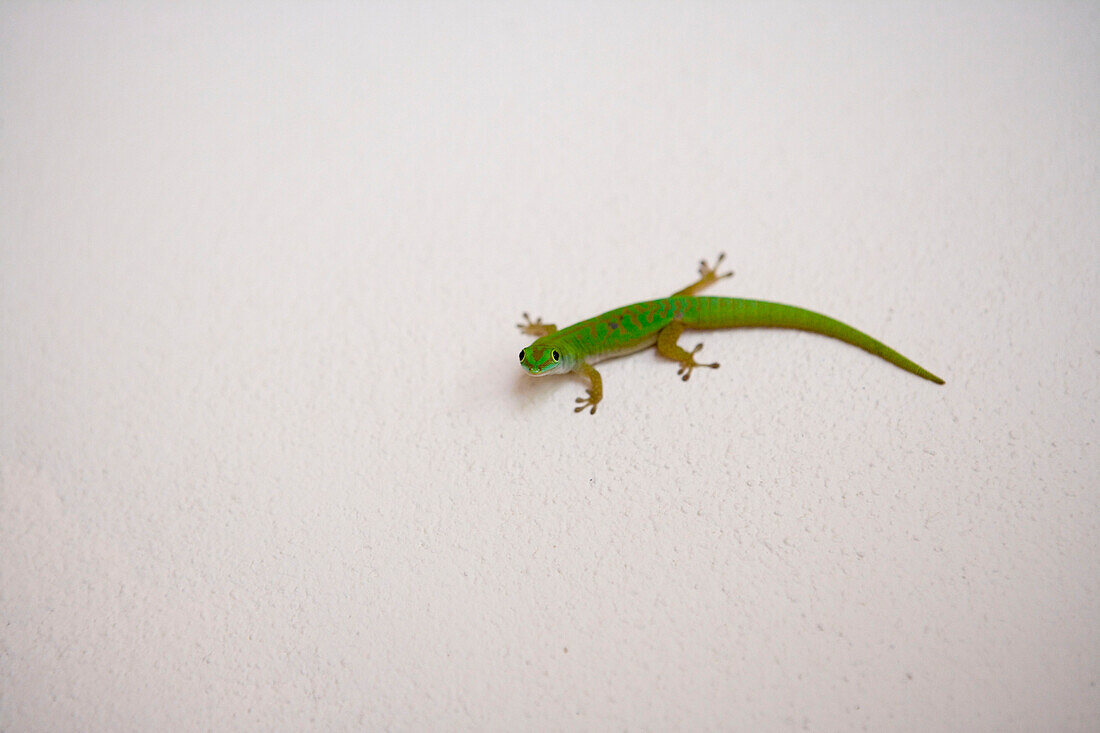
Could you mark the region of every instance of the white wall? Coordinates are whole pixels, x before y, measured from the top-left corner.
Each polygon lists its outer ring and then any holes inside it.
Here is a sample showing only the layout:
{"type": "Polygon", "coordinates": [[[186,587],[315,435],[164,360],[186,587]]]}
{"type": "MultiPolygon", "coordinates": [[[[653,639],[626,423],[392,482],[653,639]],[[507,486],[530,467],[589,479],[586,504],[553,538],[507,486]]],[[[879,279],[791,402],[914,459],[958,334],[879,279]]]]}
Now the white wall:
{"type": "Polygon", "coordinates": [[[1092,4],[556,4],[533,8],[436,3],[189,6],[6,3],[0,13],[0,728],[7,730],[578,730],[651,729],[1088,730],[1100,715],[1098,605],[1100,258],[1100,17],[1092,4]],[[738,275],[712,292],[780,300],[824,311],[866,330],[948,379],[938,388],[840,342],[793,332],[713,332],[702,338],[722,368],[680,383],[675,367],[647,352],[603,367],[607,398],[596,416],[572,414],[579,380],[532,380],[519,373],[516,321],[524,309],[562,324],[682,287],[720,249],[738,275]]]}

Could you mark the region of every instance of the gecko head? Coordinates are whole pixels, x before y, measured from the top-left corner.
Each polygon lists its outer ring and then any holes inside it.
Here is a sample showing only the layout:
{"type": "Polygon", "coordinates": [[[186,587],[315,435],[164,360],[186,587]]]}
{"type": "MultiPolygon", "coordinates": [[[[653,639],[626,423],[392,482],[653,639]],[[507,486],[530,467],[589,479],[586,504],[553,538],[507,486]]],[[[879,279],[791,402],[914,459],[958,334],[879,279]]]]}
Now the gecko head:
{"type": "Polygon", "coordinates": [[[523,349],[519,354],[520,363],[531,376],[545,376],[569,371],[570,367],[568,363],[567,356],[559,346],[549,347],[541,347],[534,344],[523,349]]]}

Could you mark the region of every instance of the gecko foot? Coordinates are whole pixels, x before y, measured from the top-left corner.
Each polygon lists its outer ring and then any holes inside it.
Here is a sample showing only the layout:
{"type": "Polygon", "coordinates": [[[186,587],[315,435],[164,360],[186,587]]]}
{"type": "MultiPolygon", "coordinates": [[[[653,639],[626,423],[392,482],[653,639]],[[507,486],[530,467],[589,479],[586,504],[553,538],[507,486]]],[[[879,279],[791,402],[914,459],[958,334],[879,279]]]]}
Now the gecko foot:
{"type": "Polygon", "coordinates": [[[716,272],[725,258],[725,252],[719,254],[713,267],[709,266],[706,260],[700,260],[699,272],[703,282],[710,284],[719,280],[734,276],[734,272],[730,271],[720,275],[716,272]]]}
{"type": "Polygon", "coordinates": [[[599,399],[593,399],[593,392],[590,388],[586,390],[588,397],[586,398],[582,397],[575,400],[578,403],[582,403],[574,409],[575,414],[581,412],[590,406],[590,414],[594,414],[596,410],[599,399]]]}
{"type": "Polygon", "coordinates": [[[532,322],[528,313],[524,312],[522,316],[525,322],[516,324],[517,328],[525,334],[540,337],[553,333],[558,329],[554,324],[543,324],[541,317],[532,322]]]}
{"type": "Polygon", "coordinates": [[[703,344],[699,343],[688,356],[688,360],[686,363],[682,362],[677,374],[682,375],[682,380],[687,381],[690,377],[693,369],[697,367],[715,368],[719,368],[720,364],[718,363],[703,364],[695,362],[694,355],[702,349],[703,344]]]}

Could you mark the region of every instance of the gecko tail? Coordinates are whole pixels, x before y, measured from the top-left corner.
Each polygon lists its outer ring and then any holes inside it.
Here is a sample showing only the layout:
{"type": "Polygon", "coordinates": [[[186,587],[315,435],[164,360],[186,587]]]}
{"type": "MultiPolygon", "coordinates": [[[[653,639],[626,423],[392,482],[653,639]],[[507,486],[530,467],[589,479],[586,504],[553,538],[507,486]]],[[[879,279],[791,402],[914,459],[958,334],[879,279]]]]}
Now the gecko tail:
{"type": "Polygon", "coordinates": [[[906,371],[939,385],[945,384],[944,380],[878,340],[842,322],[828,316],[801,308],[773,302],[728,298],[698,299],[711,301],[701,309],[699,323],[694,327],[711,328],[750,327],[785,328],[816,333],[834,338],[862,349],[885,360],[906,371]]]}

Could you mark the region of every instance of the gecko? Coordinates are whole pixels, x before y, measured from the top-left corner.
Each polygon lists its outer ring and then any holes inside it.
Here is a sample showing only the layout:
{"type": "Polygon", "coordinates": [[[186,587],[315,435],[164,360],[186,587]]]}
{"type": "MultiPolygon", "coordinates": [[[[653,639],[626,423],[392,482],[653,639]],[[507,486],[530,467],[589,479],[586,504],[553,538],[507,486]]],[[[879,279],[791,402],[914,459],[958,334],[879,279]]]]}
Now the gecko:
{"type": "Polygon", "coordinates": [[[874,338],[833,318],[800,307],[765,301],[723,297],[697,296],[697,292],[735,273],[717,274],[725,255],[721,253],[712,268],[704,259],[700,263],[698,280],[668,297],[624,306],[561,329],[538,318],[533,322],[527,313],[522,314],[524,322],[516,324],[520,331],[538,338],[519,352],[519,361],[529,375],[540,377],[573,372],[585,376],[590,384],[586,397],[577,398],[574,413],[589,409],[592,415],[603,398],[602,378],[592,364],[656,346],[659,355],[679,363],[678,375],[686,382],[697,367],[718,369],[719,363],[699,363],[694,358],[704,345],[699,342],[690,353],[677,343],[685,329],[717,329],[751,327],[795,329],[825,335],[858,347],[924,379],[943,385],[943,380],[874,338]]]}

